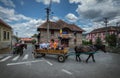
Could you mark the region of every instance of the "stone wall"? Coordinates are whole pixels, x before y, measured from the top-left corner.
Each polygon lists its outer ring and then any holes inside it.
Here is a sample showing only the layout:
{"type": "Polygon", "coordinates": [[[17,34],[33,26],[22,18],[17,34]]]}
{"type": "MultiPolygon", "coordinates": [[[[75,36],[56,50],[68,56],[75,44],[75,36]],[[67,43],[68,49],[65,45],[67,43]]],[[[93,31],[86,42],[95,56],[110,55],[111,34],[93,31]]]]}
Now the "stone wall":
{"type": "MultiPolygon", "coordinates": [[[[47,41],[48,35],[46,31],[44,30],[42,31],[41,32],[41,37],[40,41],[47,41]]],[[[49,31],[49,39],[58,39],[59,33],[59,31],[55,31],[53,36],[51,33],[51,31],[49,31]]]]}
{"type": "MultiPolygon", "coordinates": [[[[68,33],[71,34],[72,37],[70,38],[69,43],[69,47],[73,48],[75,45],[80,45],[81,43],[82,45],[82,33],[77,33],[76,36],[76,42],[77,40],[76,44],[74,42],[75,37],[73,33],[73,32],[68,33]]],[[[45,30],[42,30],[41,33],[41,37],[40,41],[47,41],[47,36],[48,38],[47,33],[45,30]]],[[[59,33],[59,31],[55,31],[53,36],[52,34],[51,36],[51,31],[49,32],[49,36],[50,38],[48,39],[58,39],[59,33]]]]}
{"type": "Polygon", "coordinates": [[[76,36],[75,38],[74,33],[73,35],[71,32],[72,36],[72,37],[69,41],[69,47],[73,48],[74,47],[77,45],[83,44],[82,43],[82,33],[77,33],[76,36]],[[75,44],[74,40],[76,37],[76,42],[75,44]]]}

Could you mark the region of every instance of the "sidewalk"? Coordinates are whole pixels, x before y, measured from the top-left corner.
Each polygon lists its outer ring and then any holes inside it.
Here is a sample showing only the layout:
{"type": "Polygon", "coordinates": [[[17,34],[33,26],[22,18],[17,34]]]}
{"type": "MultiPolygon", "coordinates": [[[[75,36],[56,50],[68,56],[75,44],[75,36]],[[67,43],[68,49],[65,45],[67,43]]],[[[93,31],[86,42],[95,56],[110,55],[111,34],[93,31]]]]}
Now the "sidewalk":
{"type": "Polygon", "coordinates": [[[10,52],[12,52],[11,48],[6,48],[4,49],[0,49],[0,54],[12,53],[10,52]]]}
{"type": "Polygon", "coordinates": [[[0,49],[0,59],[6,56],[7,55],[12,53],[12,50],[9,48],[5,48],[7,49],[0,49]]]}

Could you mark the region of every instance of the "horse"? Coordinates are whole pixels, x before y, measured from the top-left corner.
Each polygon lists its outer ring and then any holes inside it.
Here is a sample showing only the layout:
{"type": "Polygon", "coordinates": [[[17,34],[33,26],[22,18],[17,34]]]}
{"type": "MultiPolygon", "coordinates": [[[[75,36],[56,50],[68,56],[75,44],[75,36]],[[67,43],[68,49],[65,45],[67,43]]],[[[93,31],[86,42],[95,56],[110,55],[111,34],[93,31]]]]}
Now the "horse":
{"type": "Polygon", "coordinates": [[[100,50],[106,53],[105,46],[106,45],[95,45],[85,46],[79,45],[81,46],[75,46],[74,50],[75,50],[76,57],[76,61],[81,61],[80,54],[88,54],[89,55],[87,59],[86,60],[87,63],[90,58],[91,56],[94,63],[95,62],[94,55],[98,50],[100,50]]]}
{"type": "Polygon", "coordinates": [[[23,55],[23,49],[27,49],[27,44],[19,44],[15,45],[15,46],[13,50],[13,54],[20,54],[20,56],[23,55]]]}

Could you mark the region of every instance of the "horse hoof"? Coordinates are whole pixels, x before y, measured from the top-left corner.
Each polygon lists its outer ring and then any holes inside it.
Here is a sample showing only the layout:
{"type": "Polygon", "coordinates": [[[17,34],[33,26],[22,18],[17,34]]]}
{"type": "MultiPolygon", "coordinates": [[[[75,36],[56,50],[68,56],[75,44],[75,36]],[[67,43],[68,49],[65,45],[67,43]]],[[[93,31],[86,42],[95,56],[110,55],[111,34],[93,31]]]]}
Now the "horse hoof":
{"type": "Polygon", "coordinates": [[[95,62],[95,60],[92,61],[95,62]]]}

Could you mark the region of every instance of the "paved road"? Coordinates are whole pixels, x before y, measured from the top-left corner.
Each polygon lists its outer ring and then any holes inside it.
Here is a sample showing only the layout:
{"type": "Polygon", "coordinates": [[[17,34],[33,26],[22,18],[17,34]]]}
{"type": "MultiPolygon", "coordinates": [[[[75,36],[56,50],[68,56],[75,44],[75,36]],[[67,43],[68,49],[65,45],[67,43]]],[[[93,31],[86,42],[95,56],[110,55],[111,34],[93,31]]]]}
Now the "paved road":
{"type": "Polygon", "coordinates": [[[76,62],[75,60],[75,56],[71,56],[63,63],[59,63],[57,60],[57,56],[51,55],[47,55],[47,56],[43,58],[39,58],[35,59],[32,54],[32,47],[33,46],[29,45],[27,50],[24,51],[24,55],[20,57],[21,56],[17,55],[8,54],[4,57],[0,59],[0,78],[120,78],[120,56],[119,54],[107,53],[106,54],[101,52],[95,54],[96,63],[95,61],[95,63],[90,59],[88,63],[83,62],[85,61],[85,59],[89,56],[85,55],[81,55],[82,62],[76,62]]]}

